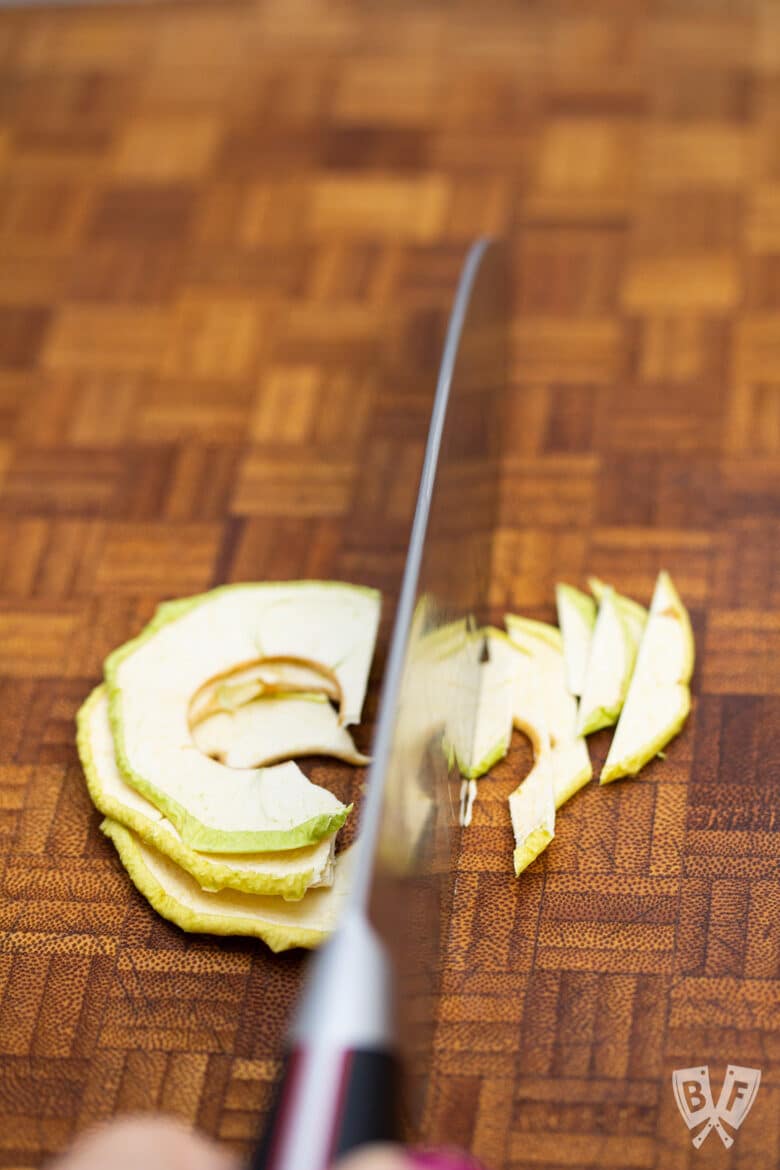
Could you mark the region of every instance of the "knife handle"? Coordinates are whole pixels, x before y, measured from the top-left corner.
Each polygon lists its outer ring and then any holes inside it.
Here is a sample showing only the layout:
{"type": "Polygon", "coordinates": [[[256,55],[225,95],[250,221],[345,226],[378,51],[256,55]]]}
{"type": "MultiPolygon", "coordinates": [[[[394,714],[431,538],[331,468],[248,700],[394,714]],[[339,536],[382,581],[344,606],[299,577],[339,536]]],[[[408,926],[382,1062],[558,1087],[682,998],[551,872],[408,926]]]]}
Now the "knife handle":
{"type": "Polygon", "coordinates": [[[380,938],[361,909],[346,913],[338,929],[313,960],[288,1041],[289,1052],[267,1129],[252,1160],[252,1170],[327,1170],[335,1157],[368,1142],[398,1139],[398,1077],[393,1020],[393,979],[390,961],[380,938]]]}
{"type": "Polygon", "coordinates": [[[364,1049],[332,1051],[326,1055],[299,1048],[287,1057],[267,1126],[251,1162],[251,1170],[287,1170],[304,1167],[308,1170],[326,1170],[335,1159],[360,1146],[374,1142],[389,1142],[399,1140],[398,1107],[398,1068],[395,1056],[388,1051],[364,1049]],[[307,1101],[315,1107],[303,1108],[307,1101]]]}

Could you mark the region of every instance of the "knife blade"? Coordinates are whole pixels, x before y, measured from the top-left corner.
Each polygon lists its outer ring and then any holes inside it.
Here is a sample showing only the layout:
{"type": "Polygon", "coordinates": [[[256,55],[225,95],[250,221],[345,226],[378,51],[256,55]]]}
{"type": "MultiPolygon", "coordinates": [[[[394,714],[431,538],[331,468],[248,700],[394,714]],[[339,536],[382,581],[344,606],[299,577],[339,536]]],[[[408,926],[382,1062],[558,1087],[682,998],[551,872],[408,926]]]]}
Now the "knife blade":
{"type": "Polygon", "coordinates": [[[324,1170],[336,1156],[367,1142],[415,1137],[424,1125],[426,1069],[429,1061],[453,895],[460,780],[454,761],[455,745],[473,742],[483,648],[479,627],[486,613],[497,511],[506,378],[507,258],[503,244],[481,239],[471,246],[464,262],[447,327],[409,545],[385,672],[356,848],[354,885],[337,932],[313,959],[289,1036],[289,1054],[268,1126],[252,1160],[253,1170],[324,1170]]]}

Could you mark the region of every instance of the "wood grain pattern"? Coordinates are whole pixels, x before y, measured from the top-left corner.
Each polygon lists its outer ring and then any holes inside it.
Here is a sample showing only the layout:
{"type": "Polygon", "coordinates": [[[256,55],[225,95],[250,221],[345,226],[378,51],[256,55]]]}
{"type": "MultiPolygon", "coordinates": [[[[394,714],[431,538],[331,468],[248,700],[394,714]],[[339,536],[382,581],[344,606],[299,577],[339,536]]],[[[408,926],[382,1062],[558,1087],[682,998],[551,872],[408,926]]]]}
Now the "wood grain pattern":
{"type": "MultiPolygon", "coordinates": [[[[96,826],[75,753],[73,716],[112,648],[139,630],[160,599],[239,579],[338,576],[394,590],[402,565],[443,320],[467,241],[479,231],[505,234],[513,247],[516,293],[505,487],[491,593],[497,619],[509,607],[551,620],[553,582],[595,573],[646,601],[659,568],[670,569],[691,609],[699,650],[692,715],[682,737],[635,782],[585,790],[561,814],[555,845],[516,883],[505,798],[531,760],[522,738],[481,787],[474,823],[464,840],[427,1110],[428,1136],[466,1144],[492,1167],[772,1168],[780,1164],[780,317],[779,19],[775,0],[553,0],[543,5],[326,3],[322,0],[205,1],[197,6],[31,11],[0,16],[0,1052],[0,1167],[36,1167],[91,1122],[130,1110],[167,1109],[244,1153],[270,1102],[285,1018],[300,983],[301,956],[273,958],[251,943],[187,937],[159,919],[133,891],[96,826]],[[672,1069],[707,1062],[718,1087],[727,1061],[763,1069],[758,1100],[729,1153],[713,1137],[695,1154],[671,1096],[672,1069]]],[[[356,777],[315,762],[312,767],[346,796],[356,777]]],[[[610,737],[592,740],[597,765],[610,737]]]]}

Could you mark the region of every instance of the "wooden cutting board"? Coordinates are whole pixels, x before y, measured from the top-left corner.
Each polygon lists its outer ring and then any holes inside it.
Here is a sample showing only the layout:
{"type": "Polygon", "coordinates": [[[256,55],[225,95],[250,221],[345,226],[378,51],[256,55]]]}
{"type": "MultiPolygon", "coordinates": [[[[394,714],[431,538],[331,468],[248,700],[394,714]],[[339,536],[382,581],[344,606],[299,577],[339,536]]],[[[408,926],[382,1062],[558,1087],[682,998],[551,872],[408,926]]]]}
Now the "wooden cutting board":
{"type": "MultiPolygon", "coordinates": [[[[503,519],[493,576],[494,606],[553,620],[553,583],[597,574],[646,602],[658,569],[670,569],[692,614],[698,644],[693,713],[682,736],[635,781],[584,791],[561,814],[555,843],[519,882],[513,878],[506,797],[530,761],[523,739],[482,784],[473,826],[464,839],[428,1111],[429,1135],[468,1145],[492,1167],[769,1170],[780,1165],[780,171],[778,153],[780,8],[770,1],[632,0],[487,6],[271,0],[176,9],[15,13],[0,16],[0,995],[0,1167],[37,1166],[91,1122],[126,1111],[166,1109],[245,1152],[270,1101],[285,1019],[300,982],[301,956],[273,957],[255,943],[188,937],[158,918],[130,887],[88,804],[74,746],[73,717],[109,650],[138,631],[159,600],[231,580],[333,576],[393,588],[402,565],[441,324],[467,242],[477,232],[503,233],[513,242],[517,296],[503,519]],[[761,1069],[760,1091],[729,1152],[714,1132],[697,1152],[673,1097],[673,1070],[708,1066],[717,1097],[728,1063],[761,1069]]],[[[341,787],[356,779],[338,768],[324,777],[341,787]]],[[[596,764],[607,750],[607,734],[592,740],[596,764]]]]}

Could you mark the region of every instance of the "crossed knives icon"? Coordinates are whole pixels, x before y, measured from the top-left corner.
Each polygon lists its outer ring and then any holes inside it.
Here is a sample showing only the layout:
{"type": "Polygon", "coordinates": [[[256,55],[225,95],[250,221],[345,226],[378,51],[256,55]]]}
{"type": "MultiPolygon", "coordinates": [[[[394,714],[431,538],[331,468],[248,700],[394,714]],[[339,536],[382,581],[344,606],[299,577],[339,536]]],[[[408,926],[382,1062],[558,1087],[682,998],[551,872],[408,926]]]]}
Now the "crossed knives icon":
{"type": "Polygon", "coordinates": [[[734,1137],[728,1130],[737,1131],[753,1105],[760,1084],[761,1074],[759,1069],[728,1064],[722,1088],[717,1103],[713,1103],[708,1066],[703,1066],[675,1070],[672,1075],[675,1098],[681,1114],[689,1130],[695,1131],[692,1141],[695,1148],[699,1148],[712,1130],[716,1131],[727,1149],[733,1145],[734,1137]]]}

